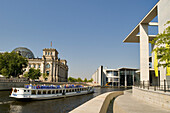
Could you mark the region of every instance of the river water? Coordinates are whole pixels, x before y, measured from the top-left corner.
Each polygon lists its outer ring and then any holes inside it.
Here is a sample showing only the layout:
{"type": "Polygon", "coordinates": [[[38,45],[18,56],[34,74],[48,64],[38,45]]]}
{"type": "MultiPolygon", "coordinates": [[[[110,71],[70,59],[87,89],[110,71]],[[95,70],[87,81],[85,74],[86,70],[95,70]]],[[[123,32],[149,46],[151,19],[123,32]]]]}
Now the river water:
{"type": "Polygon", "coordinates": [[[77,107],[89,100],[103,93],[111,91],[118,91],[123,90],[125,89],[111,88],[104,88],[96,87],[95,89],[95,93],[91,94],[77,96],[64,98],[50,100],[32,101],[25,102],[19,101],[14,100],[16,99],[9,98],[10,92],[11,91],[0,91],[0,113],[67,113],[77,107]]]}

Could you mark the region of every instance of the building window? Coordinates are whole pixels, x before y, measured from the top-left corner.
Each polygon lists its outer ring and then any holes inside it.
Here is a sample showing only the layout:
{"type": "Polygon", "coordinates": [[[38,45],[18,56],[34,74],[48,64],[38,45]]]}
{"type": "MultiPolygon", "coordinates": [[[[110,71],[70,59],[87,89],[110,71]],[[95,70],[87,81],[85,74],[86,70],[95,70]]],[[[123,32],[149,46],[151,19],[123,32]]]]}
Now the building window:
{"type": "Polygon", "coordinates": [[[51,54],[52,56],[52,51],[51,54]]]}
{"type": "Polygon", "coordinates": [[[119,78],[114,78],[114,82],[115,80],[117,83],[118,79],[119,78]]]}
{"type": "Polygon", "coordinates": [[[46,68],[50,68],[50,64],[48,64],[47,63],[46,68]]]}
{"type": "Polygon", "coordinates": [[[36,65],[34,63],[34,68],[36,68],[36,65]]]}
{"type": "Polygon", "coordinates": [[[114,76],[118,76],[118,72],[116,71],[114,71],[114,76]]]}
{"type": "Polygon", "coordinates": [[[47,55],[47,52],[45,52],[45,55],[47,55]]]}
{"type": "Polygon", "coordinates": [[[49,75],[49,71],[46,71],[46,74],[49,75]]]}
{"type": "Polygon", "coordinates": [[[31,68],[31,64],[29,64],[29,68],[31,68]]]}
{"type": "Polygon", "coordinates": [[[40,64],[38,66],[40,69],[40,64]]]}
{"type": "Polygon", "coordinates": [[[50,55],[50,52],[48,52],[48,55],[50,55]]]}

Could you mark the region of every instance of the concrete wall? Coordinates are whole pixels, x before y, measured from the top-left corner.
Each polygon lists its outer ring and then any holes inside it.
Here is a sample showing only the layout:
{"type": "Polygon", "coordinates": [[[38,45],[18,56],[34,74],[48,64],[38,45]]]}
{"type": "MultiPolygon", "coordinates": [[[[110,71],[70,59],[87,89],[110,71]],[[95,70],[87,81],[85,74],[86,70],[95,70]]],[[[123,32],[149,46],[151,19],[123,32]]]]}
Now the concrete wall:
{"type": "Polygon", "coordinates": [[[75,109],[70,112],[71,113],[106,113],[111,100],[116,97],[123,94],[123,91],[115,91],[111,92],[105,93],[94,98],[87,102],[75,109]]]}
{"type": "Polygon", "coordinates": [[[135,87],[133,87],[133,96],[140,100],[144,101],[150,104],[164,108],[170,110],[170,93],[166,93],[162,92],[163,93],[154,91],[140,89],[135,87]]]}
{"type": "Polygon", "coordinates": [[[0,90],[9,90],[13,87],[24,87],[24,84],[28,84],[28,82],[0,82],[0,90]]]}

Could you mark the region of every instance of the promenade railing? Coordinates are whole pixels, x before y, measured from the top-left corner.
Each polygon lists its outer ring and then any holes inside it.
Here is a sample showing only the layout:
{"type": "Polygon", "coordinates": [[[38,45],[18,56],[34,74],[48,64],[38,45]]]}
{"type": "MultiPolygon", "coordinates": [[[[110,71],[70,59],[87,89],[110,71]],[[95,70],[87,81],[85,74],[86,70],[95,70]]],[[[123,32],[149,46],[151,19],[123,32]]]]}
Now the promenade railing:
{"type": "Polygon", "coordinates": [[[134,85],[135,86],[142,89],[156,91],[170,92],[170,80],[163,80],[157,83],[151,84],[150,83],[149,81],[145,81],[135,82],[134,85]]]}

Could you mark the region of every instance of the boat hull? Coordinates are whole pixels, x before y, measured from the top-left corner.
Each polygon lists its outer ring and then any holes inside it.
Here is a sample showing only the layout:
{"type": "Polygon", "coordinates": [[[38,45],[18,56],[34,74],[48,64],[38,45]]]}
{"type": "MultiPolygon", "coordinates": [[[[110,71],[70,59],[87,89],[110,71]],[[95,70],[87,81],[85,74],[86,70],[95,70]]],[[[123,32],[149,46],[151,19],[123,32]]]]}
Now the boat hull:
{"type": "Polygon", "coordinates": [[[30,100],[46,100],[53,99],[62,98],[74,96],[83,95],[87,94],[94,93],[94,90],[90,90],[92,91],[88,91],[76,92],[71,93],[59,94],[54,94],[46,95],[48,94],[42,95],[44,94],[40,95],[16,95],[12,94],[8,97],[13,98],[14,98],[18,100],[22,100],[20,101],[27,100],[25,101],[30,100]]]}

